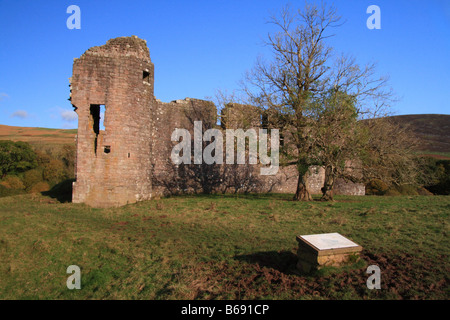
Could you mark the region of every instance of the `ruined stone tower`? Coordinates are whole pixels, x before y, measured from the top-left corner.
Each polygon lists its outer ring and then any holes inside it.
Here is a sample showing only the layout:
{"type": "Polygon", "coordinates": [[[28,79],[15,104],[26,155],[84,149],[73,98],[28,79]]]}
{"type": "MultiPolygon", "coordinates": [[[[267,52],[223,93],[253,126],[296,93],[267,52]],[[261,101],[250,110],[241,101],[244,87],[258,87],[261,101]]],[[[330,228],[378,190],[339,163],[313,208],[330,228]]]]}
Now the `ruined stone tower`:
{"type": "Polygon", "coordinates": [[[151,172],[151,144],[152,109],[154,102],[154,69],[145,40],[133,36],[112,39],[102,46],[90,48],[79,58],[74,60],[71,82],[71,102],[78,115],[76,181],[73,186],[73,203],[84,203],[98,207],[118,206],[151,198],[152,193],[151,172]]]}

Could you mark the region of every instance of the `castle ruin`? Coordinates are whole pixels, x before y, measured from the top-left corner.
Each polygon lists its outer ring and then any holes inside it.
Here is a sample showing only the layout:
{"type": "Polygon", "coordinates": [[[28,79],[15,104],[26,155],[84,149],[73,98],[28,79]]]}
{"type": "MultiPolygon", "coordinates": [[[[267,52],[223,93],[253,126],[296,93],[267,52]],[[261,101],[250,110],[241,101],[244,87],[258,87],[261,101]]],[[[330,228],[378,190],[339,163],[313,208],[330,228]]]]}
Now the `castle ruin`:
{"type": "MultiPolygon", "coordinates": [[[[171,134],[177,127],[192,130],[194,121],[202,121],[204,129],[217,127],[217,107],[210,101],[188,98],[165,103],[156,99],[154,95],[154,66],[145,40],[134,36],[111,39],[103,46],[90,48],[73,63],[73,74],[70,80],[70,100],[78,115],[77,156],[72,198],[74,203],[85,203],[94,207],[114,207],[175,193],[192,192],[267,192],[295,193],[298,175],[295,166],[281,167],[277,174],[272,176],[259,176],[258,165],[174,165],[170,160],[171,150],[176,143],[171,140],[171,134]]],[[[222,128],[242,127],[261,128],[261,116],[242,105],[232,104],[222,111],[222,128]]],[[[337,180],[335,187],[335,194],[364,195],[364,185],[337,180]]],[[[311,193],[319,193],[324,181],[324,168],[311,168],[310,187],[311,193]]]]}

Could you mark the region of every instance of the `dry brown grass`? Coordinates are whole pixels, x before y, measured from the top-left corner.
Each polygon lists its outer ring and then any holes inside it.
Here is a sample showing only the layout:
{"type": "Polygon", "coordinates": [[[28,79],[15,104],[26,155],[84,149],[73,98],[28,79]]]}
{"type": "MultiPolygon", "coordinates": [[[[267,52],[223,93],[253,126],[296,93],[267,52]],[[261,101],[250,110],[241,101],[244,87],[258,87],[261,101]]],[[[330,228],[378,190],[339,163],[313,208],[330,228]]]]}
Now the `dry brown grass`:
{"type": "Polygon", "coordinates": [[[24,141],[26,142],[43,144],[41,143],[62,144],[74,144],[75,140],[76,130],[39,128],[35,127],[18,127],[14,126],[0,125],[0,140],[24,141]]]}

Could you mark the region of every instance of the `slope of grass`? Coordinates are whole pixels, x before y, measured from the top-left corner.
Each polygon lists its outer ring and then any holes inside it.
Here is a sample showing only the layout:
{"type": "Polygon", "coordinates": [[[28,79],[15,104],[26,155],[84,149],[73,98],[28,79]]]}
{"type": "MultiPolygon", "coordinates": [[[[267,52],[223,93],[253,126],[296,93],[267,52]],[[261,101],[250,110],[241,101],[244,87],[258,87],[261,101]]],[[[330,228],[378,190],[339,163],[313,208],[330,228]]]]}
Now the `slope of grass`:
{"type": "Polygon", "coordinates": [[[420,150],[426,151],[426,154],[436,155],[438,157],[447,159],[450,151],[450,115],[442,114],[414,114],[412,115],[403,115],[390,117],[392,120],[402,126],[408,126],[412,132],[420,141],[420,150]]]}
{"type": "Polygon", "coordinates": [[[51,198],[37,194],[0,198],[0,299],[402,299],[449,299],[449,265],[448,217],[450,212],[450,197],[441,196],[387,197],[368,196],[364,197],[338,196],[335,203],[318,202],[298,203],[290,201],[290,195],[219,195],[174,197],[109,209],[94,209],[81,204],[61,203],[51,198]],[[296,234],[339,232],[363,246],[362,260],[350,266],[342,268],[326,268],[313,274],[303,275],[296,271],[296,234]],[[368,290],[366,268],[373,263],[381,268],[382,290],[368,290]],[[74,264],[81,268],[81,290],[68,290],[66,268],[74,264]]]}
{"type": "Polygon", "coordinates": [[[29,143],[33,145],[40,145],[44,144],[48,145],[55,144],[74,144],[77,131],[76,129],[57,129],[34,127],[18,127],[14,126],[0,125],[0,140],[24,141],[29,143]]]}

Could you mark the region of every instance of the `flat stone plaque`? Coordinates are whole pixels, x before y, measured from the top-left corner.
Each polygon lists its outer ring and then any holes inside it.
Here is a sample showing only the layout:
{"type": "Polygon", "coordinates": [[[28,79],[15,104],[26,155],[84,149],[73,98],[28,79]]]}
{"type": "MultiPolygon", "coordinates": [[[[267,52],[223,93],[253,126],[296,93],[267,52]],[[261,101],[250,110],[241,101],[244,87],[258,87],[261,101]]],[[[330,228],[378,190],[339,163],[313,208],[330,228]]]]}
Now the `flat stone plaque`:
{"type": "Polygon", "coordinates": [[[304,235],[299,237],[319,250],[325,250],[345,248],[355,247],[359,247],[359,245],[351,241],[338,233],[326,233],[322,234],[304,235]]]}
{"type": "Polygon", "coordinates": [[[324,266],[339,266],[345,264],[350,261],[357,259],[362,248],[361,246],[346,238],[338,233],[327,233],[323,234],[303,235],[296,237],[299,244],[297,255],[299,259],[297,266],[300,270],[308,272],[313,269],[319,269],[324,266]]]}

